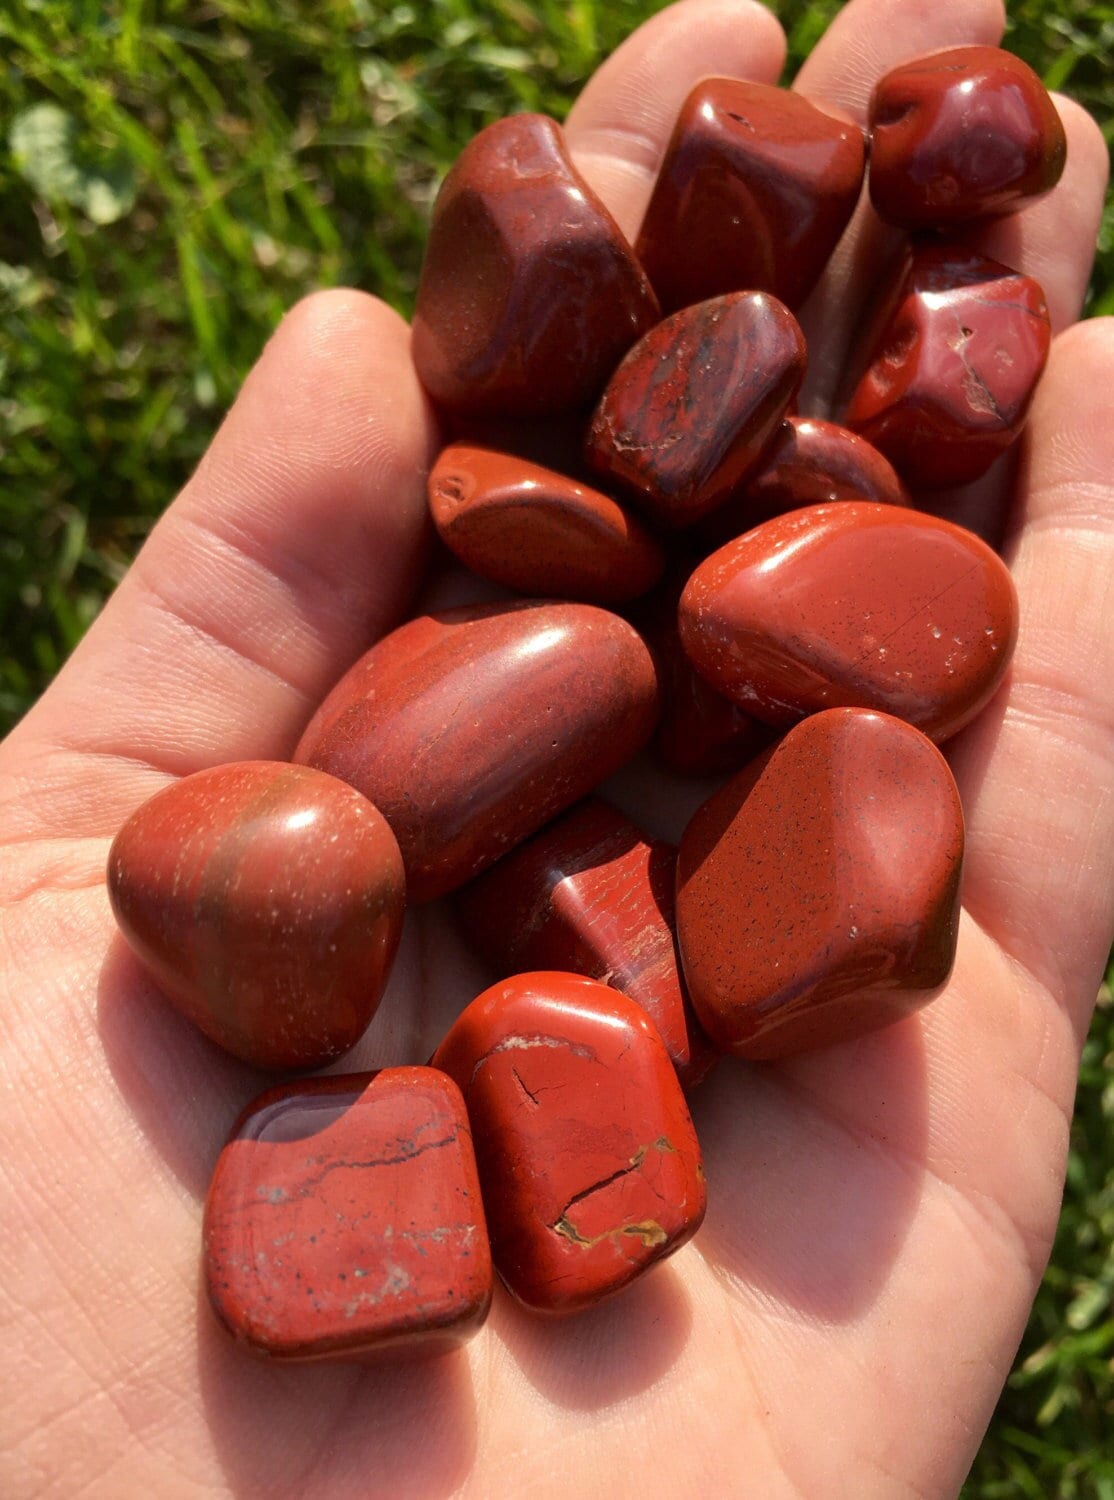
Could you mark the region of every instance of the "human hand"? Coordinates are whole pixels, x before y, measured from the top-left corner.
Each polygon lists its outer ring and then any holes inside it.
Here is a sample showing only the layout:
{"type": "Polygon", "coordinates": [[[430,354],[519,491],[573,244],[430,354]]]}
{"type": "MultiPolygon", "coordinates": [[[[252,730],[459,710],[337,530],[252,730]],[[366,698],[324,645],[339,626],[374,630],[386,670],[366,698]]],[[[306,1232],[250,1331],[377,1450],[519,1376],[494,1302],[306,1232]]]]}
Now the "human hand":
{"type": "MultiPolygon", "coordinates": [[[[406,329],[392,312],[356,292],[322,293],[295,308],[272,339],[206,458],[57,682],[1,749],[2,909],[5,1187],[0,1226],[9,1380],[1,1489],[10,1494],[395,1496],[683,1493],[827,1497],[947,1496],[956,1493],[1008,1370],[1056,1225],[1077,1059],[1110,933],[1114,660],[1111,615],[1114,329],[1103,321],[1077,326],[1105,181],[1106,151],[1094,124],[1067,102],[1068,170],[1051,196],[980,235],[980,246],[1043,282],[1058,337],[1032,412],[1024,460],[954,500],[953,516],[993,529],[1011,489],[1007,551],[1021,598],[1021,637],[1008,685],[948,751],[967,807],[968,847],[958,961],[947,993],[917,1017],[851,1044],[757,1068],[726,1061],[693,1100],[709,1178],[709,1216],[695,1241],[619,1299],[566,1323],[537,1322],[500,1294],[486,1329],[458,1356],[406,1368],[268,1367],[229,1344],[198,1295],[201,1198],[221,1141],[262,1080],[212,1047],[154,993],[116,934],[103,885],[108,844],[127,814],[170,779],[226,760],[288,756],[311,712],[349,662],[405,610],[424,563],[424,476],[439,437],[409,364],[406,329]]],[[[748,0],[686,0],[643,28],[596,76],[569,118],[578,165],[632,234],[677,107],[697,77],[722,72],[773,82],[784,54],[777,22],[748,0]]],[[[994,0],[851,0],[814,52],[797,85],[862,117],[873,80],[896,60],[942,45],[999,41],[1003,18],[994,0]]],[[[455,1013],[486,981],[434,909],[412,913],[393,982],[370,1031],[342,1069],[425,1060],[455,1013]]],[[[888,240],[861,220],[804,315],[812,369],[807,407],[822,412],[888,240]]],[[[661,831],[676,833],[696,800],[692,791],[640,767],[613,788],[661,831]]]]}

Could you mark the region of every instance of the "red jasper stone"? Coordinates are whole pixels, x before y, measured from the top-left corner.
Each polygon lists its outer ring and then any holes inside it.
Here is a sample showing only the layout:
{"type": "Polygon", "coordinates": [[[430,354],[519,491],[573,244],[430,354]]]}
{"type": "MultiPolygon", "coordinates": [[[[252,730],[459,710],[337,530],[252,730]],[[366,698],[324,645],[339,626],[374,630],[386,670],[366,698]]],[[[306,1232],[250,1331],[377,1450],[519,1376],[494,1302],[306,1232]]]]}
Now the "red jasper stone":
{"type": "Polygon", "coordinates": [[[612,774],[649,741],[657,719],[657,678],[650,653],[636,631],[618,616],[586,604],[524,602],[459,608],[413,619],[380,641],[338,683],[309,723],[294,758],[328,771],[373,798],[398,837],[412,900],[431,900],[463,883],[612,774]]]}
{"type": "Polygon", "coordinates": [[[491,1259],[469,1124],[459,1089],[448,1077],[429,1068],[399,1067],[375,1073],[328,1077],[277,1088],[260,1095],[241,1116],[217,1162],[204,1213],[204,1267],[210,1301],[222,1325],[252,1352],[284,1360],[360,1358],[399,1351],[416,1355],[447,1352],[474,1335],[486,1317],[494,1286],[491,1259]]]}
{"type": "Polygon", "coordinates": [[[458,893],[458,911],[468,941],[501,977],[532,970],[572,971],[601,981],[636,1001],[655,1024],[684,1088],[693,1086],[705,1077],[716,1059],[687,1002],[680,976],[673,932],[676,849],[665,841],[649,838],[611,805],[590,797],[560,817],[458,893]]]}
{"type": "Polygon", "coordinates": [[[464,149],[442,186],[434,208],[413,322],[413,357],[420,380],[435,400],[453,411],[527,416],[587,405],[594,400],[622,355],[659,317],[658,305],[647,279],[613,218],[571,163],[562,133],[555,121],[538,114],[517,114],[486,127],[464,149]]]}
{"type": "Polygon", "coordinates": [[[793,315],[776,299],[762,292],[741,292],[682,309],[651,330],[628,354],[611,379],[594,414],[586,443],[586,459],[593,470],[621,487],[646,513],[669,527],[681,527],[695,522],[724,502],[745,475],[757,464],[803,379],[806,356],[803,336],[793,315]]]}
{"type": "Polygon", "coordinates": [[[1060,116],[1038,76],[1019,58],[995,47],[967,46],[927,54],[891,70],[877,83],[870,106],[871,145],[869,187],[874,210],[885,220],[908,229],[948,228],[983,216],[1009,213],[1052,188],[1060,180],[1066,159],[1066,139],[1060,116]]]}
{"type": "Polygon", "coordinates": [[[918,730],[886,715],[851,708],[826,711],[797,724],[773,750],[725,786],[696,813],[682,839],[678,867],[678,936],[693,1003],[716,1044],[738,1056],[767,1059],[838,1042],[888,1024],[933,999],[951,971],[956,945],[964,829],[958,792],[944,758],[918,730]]]}
{"type": "Polygon", "coordinates": [[[547,972],[516,976],[483,992],[458,1018],[433,1059],[460,1084],[472,1122],[495,1267],[512,1293],[535,1312],[570,1313],[611,1295],[686,1242],[697,1230],[705,1211],[705,1190],[698,1144],[681,1088],[660,1037],[643,1011],[626,996],[583,976],[547,972]]]}
{"type": "Polygon", "coordinates": [[[1031,278],[959,246],[922,245],[914,251],[892,297],[892,313],[879,318],[881,326],[843,420],[880,450],[913,490],[956,486],[975,481],[1018,437],[1047,357],[1052,334],[1042,288],[1031,278]]]}
{"type": "Polygon", "coordinates": [[[794,308],[804,301],[823,270],[855,207],[864,174],[864,136],[854,121],[825,112],[794,91],[733,79],[709,78],[697,84],[682,107],[636,243],[636,251],[666,312],[735,290],[764,290],[794,308]]]}
{"type": "Polygon", "coordinates": [[[975,535],[947,521],[914,510],[850,501],[800,510],[763,524],[713,554],[694,572],[680,600],[679,623],[681,642],[698,669],[713,685],[765,721],[782,727],[821,709],[839,706],[877,708],[907,720],[935,740],[944,740],[973,718],[996,691],[1017,639],[1017,601],[1011,577],[998,556],[975,535]]]}
{"type": "Polygon", "coordinates": [[[431,472],[428,489],[430,509],[439,535],[454,554],[477,575],[521,592],[602,603],[630,601],[649,590],[659,579],[665,565],[662,549],[642,524],[606,495],[551,470],[513,456],[458,442],[445,449],[431,472]]]}
{"type": "Polygon", "coordinates": [[[130,817],[113,842],[108,861],[108,891],[124,938],[170,1000],[220,1046],[260,1068],[293,1069],[321,1066],[352,1046],[364,1032],[378,1005],[396,952],[403,916],[405,883],[398,843],[380,812],[349,786],[316,770],[273,762],[243,762],[198,772],[160,791],[130,817]]]}
{"type": "Polygon", "coordinates": [[[908,505],[908,493],[889,461],[861,436],[833,422],[810,417],[790,416],[783,422],[757,470],[744,481],[738,494],[712,515],[701,529],[700,536],[717,546],[770,518],[804,506],[855,499],[898,505],[908,505]]]}

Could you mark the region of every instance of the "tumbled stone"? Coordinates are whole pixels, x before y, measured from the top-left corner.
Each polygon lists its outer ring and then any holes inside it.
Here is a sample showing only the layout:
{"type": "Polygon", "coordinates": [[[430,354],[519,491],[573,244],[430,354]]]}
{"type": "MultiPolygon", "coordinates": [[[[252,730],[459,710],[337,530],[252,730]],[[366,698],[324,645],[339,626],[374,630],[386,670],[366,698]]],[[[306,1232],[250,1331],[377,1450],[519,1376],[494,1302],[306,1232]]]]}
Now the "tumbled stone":
{"type": "Polygon", "coordinates": [[[631,350],[610,380],[593,417],[584,452],[591,468],[620,489],[652,518],[669,527],[685,527],[716,509],[759,461],[803,379],[806,355],[804,340],[795,318],[778,300],[762,292],[740,292],[684,308],[656,326],[631,350]]]}
{"type": "Polygon", "coordinates": [[[624,353],[658,319],[658,306],[648,281],[612,216],[572,165],[559,125],[543,115],[522,113],[494,122],[470,141],[445,179],[434,207],[413,322],[413,357],[420,380],[437,402],[452,411],[528,416],[591,404],[624,353]]]}
{"type": "Polygon", "coordinates": [[[718,1046],[741,1057],[767,1059],[840,1042],[891,1023],[934,998],[950,973],[956,946],[964,830],[958,791],[943,756],[918,730],[889,716],[850,707],[818,713],[794,727],[776,747],[728,783],[697,812],[683,836],[678,865],[678,934],[686,977],[698,1015],[718,1046]]]}
{"type": "Polygon", "coordinates": [[[410,897],[420,902],[444,894],[470,878],[608,777],[648,742],[657,721],[658,699],[654,662],[637,632],[620,617],[587,604],[524,602],[459,608],[413,619],[384,638],[353,666],[321,705],[298,745],[294,759],[328,771],[373,798],[399,839],[410,897]]]}
{"type": "Polygon", "coordinates": [[[258,1097],[241,1116],[217,1162],[204,1213],[204,1269],[209,1298],[220,1322],[247,1350],[279,1360],[364,1358],[385,1354],[430,1355],[452,1350],[475,1333],[486,1317],[493,1290],[493,1272],[470,1129],[460,1092],[450,1078],[429,1068],[399,1067],[376,1073],[330,1076],[273,1089],[258,1097]]]}
{"type": "Polygon", "coordinates": [[[431,514],[440,537],[461,562],[480,577],[524,593],[601,603],[630,601],[653,587],[664,569],[664,555],[659,544],[637,519],[600,491],[524,459],[469,444],[455,442],[442,452],[430,475],[428,490],[431,514]]]}
{"type": "Polygon", "coordinates": [[[353,788],[317,770],[274,762],[242,762],[201,771],[161,790],[127,820],[111,846],[107,888],[124,938],[169,1000],[220,1046],[260,1068],[291,1069],[321,1066],[356,1043],[378,1006],[398,945],[404,906],[404,873],[397,842],[380,812],[353,788]]]}
{"type": "Polygon", "coordinates": [[[516,1298],[538,1313],[572,1313],[619,1290],[689,1240],[703,1219],[705,1194],[699,1147],[683,1095],[663,1043],[646,1015],[632,1000],[591,979],[571,974],[545,972],[517,976],[490,987],[464,1010],[435,1054],[434,1065],[447,1071],[461,1086],[472,1122],[495,1268],[516,1298]]]}
{"type": "Polygon", "coordinates": [[[1031,278],[958,245],[923,244],[914,250],[897,282],[897,289],[882,300],[892,311],[879,317],[880,331],[873,342],[843,420],[885,455],[912,490],[963,485],[978,479],[1019,436],[1047,358],[1051,336],[1048,312],[1041,287],[1031,278]]]}
{"type": "Polygon", "coordinates": [[[1061,178],[1066,158],[1066,136],[1058,112],[1037,74],[1021,59],[993,46],[965,46],[931,53],[895,67],[878,82],[872,96],[869,119],[871,142],[869,185],[873,207],[884,220],[908,229],[950,228],[989,215],[1009,214],[1052,188],[1061,178]]]}
{"type": "Polygon", "coordinates": [[[682,645],[706,680],[763,721],[782,727],[827,707],[848,706],[875,708],[909,721],[934,740],[943,740],[970,721],[993,695],[1009,662],[1017,632],[1017,600],[1010,574],[996,554],[971,531],[912,509],[849,501],[795,511],[755,528],[713,554],[691,575],[678,608],[682,645]]]}
{"type": "Polygon", "coordinates": [[[803,302],[822,272],[855,207],[864,174],[864,137],[857,123],[821,109],[796,92],[736,79],[708,78],[695,85],[681,109],[635,246],[665,312],[739,289],[768,291],[794,309],[803,302]]]}
{"type": "Polygon", "coordinates": [[[536,970],[570,971],[600,980],[638,1003],[657,1028],[684,1087],[692,1087],[704,1078],[716,1059],[687,1002],[679,972],[673,929],[676,849],[667,842],[647,836],[611,805],[595,797],[580,802],[459,892],[457,906],[465,938],[500,977],[536,970]]]}

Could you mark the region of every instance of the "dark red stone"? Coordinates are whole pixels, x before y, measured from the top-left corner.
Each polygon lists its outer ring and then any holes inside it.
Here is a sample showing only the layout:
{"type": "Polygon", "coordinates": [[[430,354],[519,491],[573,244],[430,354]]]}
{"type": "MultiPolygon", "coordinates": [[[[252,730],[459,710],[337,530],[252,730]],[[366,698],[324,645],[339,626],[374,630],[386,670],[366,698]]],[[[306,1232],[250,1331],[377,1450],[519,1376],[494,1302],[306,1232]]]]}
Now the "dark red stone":
{"type": "Polygon", "coordinates": [[[794,91],[734,79],[709,77],[696,85],[682,107],[635,246],[665,312],[739,289],[768,291],[794,309],[802,303],[822,272],[856,205],[864,173],[864,140],[861,128],[848,118],[823,111],[794,91]]]}
{"type": "Polygon", "coordinates": [[[934,998],[951,971],[956,945],[964,829],[958,792],[944,758],[918,730],[886,715],[850,708],[817,713],[792,729],[779,744],[710,799],[695,815],[683,837],[678,866],[678,936],[693,1003],[709,1033],[722,1048],[744,1058],[769,1059],[842,1041],[891,1023],[934,998]]]}
{"type": "Polygon", "coordinates": [[[682,643],[698,669],[716,688],[768,723],[784,726],[827,707],[854,706],[880,709],[914,724],[933,739],[942,741],[970,721],[996,691],[1017,639],[1017,601],[1011,577],[998,556],[975,535],[949,522],[909,509],[849,501],[796,511],[763,524],[713,554],[694,572],[681,598],[678,618],[682,643]]]}
{"type": "Polygon", "coordinates": [[[880,317],[881,332],[872,343],[864,371],[843,420],[884,454],[912,490],[958,486],[977,479],[1019,436],[1048,353],[1051,333],[1043,291],[1034,280],[962,247],[930,245],[918,246],[907,263],[896,290],[883,300],[893,311],[880,317]]]}
{"type": "Polygon", "coordinates": [[[404,908],[404,869],[396,840],[380,812],[348,785],[309,768],[269,762],[243,762],[198,772],[158,792],[128,819],[113,842],[108,865],[108,892],[124,937],[169,999],[220,1046],[260,1068],[293,1069],[321,1066],[355,1044],[378,1006],[397,948],[404,908]]]}
{"type": "Polygon", "coordinates": [[[380,641],[338,682],[305,731],[294,758],[328,771],[373,797],[399,839],[412,900],[429,900],[462,884],[612,774],[648,742],[657,721],[657,686],[652,657],[636,631],[618,616],[586,604],[524,602],[510,605],[468,606],[414,619],[380,641]]]}
{"type": "Polygon", "coordinates": [[[491,987],[464,1009],[433,1059],[460,1084],[472,1122],[495,1267],[512,1293],[532,1310],[549,1313],[573,1312],[619,1290],[688,1240],[699,1227],[706,1206],[699,1146],[679,1084],[662,1041],[644,1012],[630,999],[591,979],[571,974],[539,973],[518,976],[491,987]]]}
{"type": "Polygon", "coordinates": [[[642,524],[600,491],[523,459],[459,442],[443,450],[430,476],[428,490],[431,513],[441,539],[465,565],[482,578],[525,593],[602,603],[631,601],[653,587],[665,567],[663,550],[642,524]]]}
{"type": "Polygon", "coordinates": [[[774,298],[762,292],[741,292],[684,308],[659,324],[631,350],[611,379],[594,414],[586,443],[586,459],[594,471],[617,485],[648,514],[669,527],[685,527],[716,509],[758,462],[802,382],[806,355],[803,336],[792,314],[774,298]]]}
{"type": "Polygon", "coordinates": [[[484,128],[466,147],[443,183],[433,213],[413,322],[413,356],[420,380],[437,402],[454,411],[525,416],[559,411],[592,403],[625,351],[658,319],[658,306],[648,281],[610,213],[572,165],[560,127],[545,115],[517,114],[484,128]]]}
{"type": "Polygon", "coordinates": [[[882,219],[909,229],[950,228],[984,216],[1010,213],[1055,186],[1062,174],[1066,157],[1066,138],[1058,112],[1038,76],[1019,58],[992,46],[966,46],[935,52],[903,64],[887,73],[876,85],[870,107],[871,146],[869,184],[872,203],[882,219]]]}
{"type": "Polygon", "coordinates": [[[469,1123],[459,1089],[448,1077],[429,1068],[401,1067],[374,1073],[322,1078],[270,1090],[257,1098],[241,1116],[217,1163],[204,1212],[204,1260],[208,1294],[219,1321],[252,1352],[284,1360],[360,1358],[399,1351],[415,1355],[446,1352],[473,1336],[486,1317],[493,1290],[492,1266],[469,1123]]]}
{"type": "Polygon", "coordinates": [[[676,848],[664,841],[650,838],[606,802],[590,797],[560,817],[458,893],[458,911],[468,941],[501,977],[532,970],[569,971],[599,980],[635,1000],[654,1023],[684,1087],[692,1087],[706,1076],[716,1058],[688,1005],[679,973],[673,930],[676,848]]]}

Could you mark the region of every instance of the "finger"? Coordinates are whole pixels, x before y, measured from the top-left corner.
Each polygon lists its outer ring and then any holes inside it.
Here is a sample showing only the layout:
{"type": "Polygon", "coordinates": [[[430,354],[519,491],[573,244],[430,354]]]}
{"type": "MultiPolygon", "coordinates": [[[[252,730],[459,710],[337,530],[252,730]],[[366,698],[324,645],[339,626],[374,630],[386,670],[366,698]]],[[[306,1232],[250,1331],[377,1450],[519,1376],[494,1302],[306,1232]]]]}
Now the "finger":
{"type": "Polygon", "coordinates": [[[317,294],[293,309],[274,334],[194,477],[155,529],[128,575],[57,681],[0,753],[0,807],[10,833],[45,832],[46,811],[59,830],[78,835],[114,832],[122,816],[166,778],[232,759],[287,757],[312,710],[351,660],[400,613],[419,568],[425,524],[424,482],[434,442],[433,422],[409,360],[409,330],[396,314],[363,293],[337,291],[317,294]]]}
{"type": "Polygon", "coordinates": [[[775,83],[785,60],[785,37],[772,13],[754,0],[680,0],[641,26],[598,70],[569,114],[565,131],[577,167],[605,202],[629,239],[635,238],[678,111],[690,90],[702,78],[713,74],[766,83],[775,83]]]}
{"type": "Polygon", "coordinates": [[[1090,1013],[1114,923],[1114,899],[1109,880],[1110,852],[1114,839],[1114,461],[1108,394],[1114,379],[1114,319],[1077,324],[1058,338],[1034,403],[1023,456],[1019,526],[1006,558],[1012,565],[1020,599],[1020,636],[1007,687],[991,707],[956,743],[951,757],[969,820],[964,902],[985,930],[1067,1005],[1080,1037],[1090,1013]]]}

